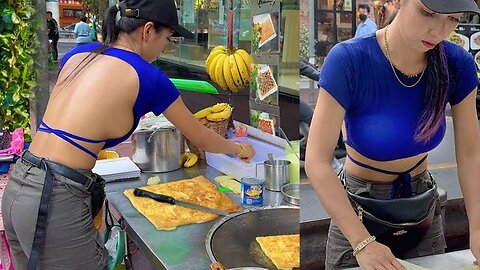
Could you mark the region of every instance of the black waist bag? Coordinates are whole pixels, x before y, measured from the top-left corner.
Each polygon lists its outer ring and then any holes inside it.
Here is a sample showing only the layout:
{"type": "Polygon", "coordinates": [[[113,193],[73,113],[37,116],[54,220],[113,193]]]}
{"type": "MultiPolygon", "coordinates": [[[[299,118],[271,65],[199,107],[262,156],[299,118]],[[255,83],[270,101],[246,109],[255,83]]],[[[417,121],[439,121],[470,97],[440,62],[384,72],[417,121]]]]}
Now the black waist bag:
{"type": "Polygon", "coordinates": [[[91,196],[92,214],[92,218],[94,219],[98,214],[102,208],[106,196],[105,191],[105,180],[100,176],[96,174],[95,173],[96,178],[95,182],[91,184],[90,188],[87,190],[89,191],[91,196]]]}
{"type": "Polygon", "coordinates": [[[408,250],[416,246],[427,232],[435,215],[438,199],[437,186],[433,182],[433,186],[424,193],[408,198],[402,198],[390,200],[383,200],[370,198],[361,194],[354,194],[346,189],[348,197],[355,211],[370,234],[374,235],[379,242],[389,247],[394,255],[398,258],[403,258],[403,254],[408,250]]]}

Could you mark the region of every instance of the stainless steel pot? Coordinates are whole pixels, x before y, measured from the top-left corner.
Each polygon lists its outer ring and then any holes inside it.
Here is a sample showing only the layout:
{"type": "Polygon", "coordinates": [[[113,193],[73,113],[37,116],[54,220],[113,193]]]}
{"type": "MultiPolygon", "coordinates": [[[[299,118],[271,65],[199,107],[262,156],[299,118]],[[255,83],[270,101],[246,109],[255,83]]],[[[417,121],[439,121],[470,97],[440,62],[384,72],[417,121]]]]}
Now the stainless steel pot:
{"type": "Polygon", "coordinates": [[[179,159],[184,150],[183,143],[180,132],[174,126],[169,126],[165,127],[160,127],[153,130],[136,130],[132,136],[133,154],[132,159],[142,171],[149,172],[166,172],[175,170],[180,168],[179,159]]]}
{"type": "Polygon", "coordinates": [[[300,184],[294,183],[290,183],[283,186],[281,191],[283,195],[283,199],[287,202],[294,205],[300,205],[300,184]]]}

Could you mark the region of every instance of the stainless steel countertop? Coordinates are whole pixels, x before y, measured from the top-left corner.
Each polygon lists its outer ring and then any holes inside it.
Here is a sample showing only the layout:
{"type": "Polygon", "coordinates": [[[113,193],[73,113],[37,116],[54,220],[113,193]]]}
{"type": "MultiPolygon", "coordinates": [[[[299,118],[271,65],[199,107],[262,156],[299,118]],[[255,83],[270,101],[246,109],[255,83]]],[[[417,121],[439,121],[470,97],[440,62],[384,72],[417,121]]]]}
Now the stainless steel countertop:
{"type": "MultiPolygon", "coordinates": [[[[405,260],[409,262],[428,269],[441,270],[458,270],[464,267],[469,266],[473,264],[474,258],[470,250],[462,250],[460,251],[452,252],[444,254],[428,256],[405,260]]],[[[350,270],[358,270],[361,268],[357,267],[358,268],[350,268],[350,270]]]]}
{"type": "MultiPolygon", "coordinates": [[[[111,182],[106,185],[107,197],[110,202],[114,206],[129,225],[127,229],[127,233],[156,267],[158,269],[204,270],[209,268],[211,262],[207,254],[205,243],[206,237],[208,232],[221,217],[206,223],[181,226],[172,231],[159,231],[142,215],[134,208],[128,199],[122,192],[126,189],[145,186],[149,177],[158,176],[162,182],[169,182],[177,180],[191,178],[202,175],[217,185],[213,178],[223,174],[205,163],[201,162],[190,168],[186,168],[167,173],[142,173],[140,178],[118,182],[111,182]]],[[[266,190],[264,197],[264,206],[275,206],[288,204],[283,201],[281,192],[273,192],[266,190]]],[[[230,193],[225,193],[237,203],[241,204],[241,196],[230,193]]]]}

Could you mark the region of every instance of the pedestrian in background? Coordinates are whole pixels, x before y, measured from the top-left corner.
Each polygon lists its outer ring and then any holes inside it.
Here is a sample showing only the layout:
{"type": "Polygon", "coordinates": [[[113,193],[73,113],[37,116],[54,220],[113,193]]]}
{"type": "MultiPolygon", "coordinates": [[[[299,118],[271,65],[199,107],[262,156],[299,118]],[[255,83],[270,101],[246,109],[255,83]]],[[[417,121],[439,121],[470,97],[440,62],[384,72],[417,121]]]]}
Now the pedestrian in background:
{"type": "Polygon", "coordinates": [[[47,21],[47,25],[48,39],[53,41],[52,42],[52,47],[54,54],[54,61],[57,62],[58,60],[58,43],[59,37],[58,24],[54,18],[53,18],[51,10],[46,12],[47,21]]]}
{"type": "Polygon", "coordinates": [[[80,20],[81,21],[76,24],[74,29],[74,33],[76,36],[76,44],[79,45],[90,43],[92,41],[90,37],[90,27],[87,22],[87,17],[84,15],[82,15],[80,20]]]}
{"type": "Polygon", "coordinates": [[[360,4],[357,10],[359,15],[360,23],[357,27],[354,38],[365,36],[373,33],[377,30],[377,26],[373,20],[369,17],[370,12],[370,8],[369,5],[365,4],[360,4]]]}

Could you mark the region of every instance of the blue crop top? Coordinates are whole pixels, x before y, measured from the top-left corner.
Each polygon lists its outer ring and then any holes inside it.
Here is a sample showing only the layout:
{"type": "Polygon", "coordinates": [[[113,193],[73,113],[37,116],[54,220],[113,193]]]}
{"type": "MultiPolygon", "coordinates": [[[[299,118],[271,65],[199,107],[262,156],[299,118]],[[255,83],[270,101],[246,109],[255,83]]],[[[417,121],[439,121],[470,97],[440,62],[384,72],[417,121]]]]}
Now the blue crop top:
{"type": "MultiPolygon", "coordinates": [[[[432,150],[439,145],[445,135],[446,123],[444,119],[434,136],[426,144],[414,141],[415,131],[424,106],[426,80],[427,74],[425,74],[418,85],[412,88],[407,88],[401,85],[396,78],[386,57],[378,44],[375,34],[353,39],[335,45],[326,58],[320,74],[319,86],[329,93],[346,111],[345,122],[347,133],[347,144],[364,156],[370,159],[380,161],[386,161],[410,157],[432,150]]],[[[472,56],[461,47],[449,42],[444,41],[450,77],[450,84],[447,101],[453,106],[461,102],[479,83],[477,76],[475,63],[472,56]]],[[[411,86],[418,78],[401,77],[403,82],[411,86]]]]}
{"type": "MultiPolygon", "coordinates": [[[[94,140],[83,138],[67,132],[50,127],[42,121],[42,126],[38,129],[41,131],[54,134],[80,149],[96,159],[96,155],[89,150],[72,140],[73,139],[86,142],[95,143],[105,142],[104,149],[115,146],[129,138],[137,126],[141,117],[148,112],[152,112],[156,115],[163,113],[179,96],[179,91],[165,74],[159,69],[146,61],[138,55],[132,52],[115,48],[108,48],[102,54],[114,57],[124,61],[134,68],[138,75],[139,81],[139,88],[138,95],[133,108],[134,118],[134,123],[131,129],[125,136],[118,138],[103,140],[94,140]]],[[[75,47],[65,54],[60,65],[60,69],[74,55],[79,53],[90,52],[101,46],[101,43],[91,43],[75,47]]]]}

